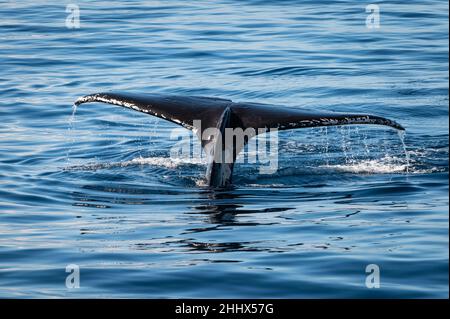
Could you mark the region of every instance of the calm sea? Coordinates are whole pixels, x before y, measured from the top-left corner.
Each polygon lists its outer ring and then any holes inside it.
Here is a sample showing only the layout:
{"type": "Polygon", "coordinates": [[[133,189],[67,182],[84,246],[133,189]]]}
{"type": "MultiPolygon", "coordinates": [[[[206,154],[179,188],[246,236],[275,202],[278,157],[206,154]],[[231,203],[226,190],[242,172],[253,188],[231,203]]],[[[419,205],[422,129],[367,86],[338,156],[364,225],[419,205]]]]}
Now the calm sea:
{"type": "Polygon", "coordinates": [[[448,166],[449,148],[448,1],[376,1],[379,9],[379,28],[373,28],[376,19],[367,21],[366,2],[356,1],[122,1],[73,1],[0,1],[0,297],[106,297],[171,298],[180,297],[371,298],[448,297],[449,223],[448,166]],[[217,192],[203,186],[205,163],[196,159],[170,157],[174,124],[112,105],[88,104],[80,106],[72,117],[72,103],[81,95],[108,90],[186,95],[214,96],[240,101],[254,101],[307,109],[370,113],[392,118],[406,127],[405,148],[397,131],[381,127],[359,126],[285,131],[279,134],[279,167],[275,174],[259,174],[255,164],[245,162],[236,166],[234,188],[217,192]],[[67,265],[79,269],[80,288],[66,287],[67,265]],[[379,270],[380,288],[367,288],[366,281],[378,271],[366,273],[367,265],[379,270]],[[80,8],[80,28],[68,20],[70,8],[80,8]]]}

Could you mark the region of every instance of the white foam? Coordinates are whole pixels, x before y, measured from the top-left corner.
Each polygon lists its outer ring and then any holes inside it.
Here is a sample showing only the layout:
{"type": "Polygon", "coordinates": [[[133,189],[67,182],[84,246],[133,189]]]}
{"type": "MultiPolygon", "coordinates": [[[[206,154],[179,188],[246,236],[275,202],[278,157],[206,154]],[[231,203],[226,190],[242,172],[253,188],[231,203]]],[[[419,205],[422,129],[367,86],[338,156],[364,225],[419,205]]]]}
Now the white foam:
{"type": "Polygon", "coordinates": [[[343,164],[327,165],[321,166],[321,167],[339,172],[345,172],[359,174],[379,174],[400,173],[404,173],[408,172],[408,164],[396,163],[389,162],[380,160],[364,160],[357,162],[351,162],[343,164]]]}
{"type": "Polygon", "coordinates": [[[202,158],[182,158],[160,157],[138,157],[131,160],[120,162],[103,163],[99,163],[80,165],[68,167],[65,169],[70,170],[92,170],[105,169],[117,167],[124,167],[136,165],[144,165],[164,167],[166,168],[173,169],[186,165],[206,165],[206,160],[202,158]]]}
{"type": "Polygon", "coordinates": [[[145,165],[160,166],[168,168],[176,168],[180,166],[187,165],[206,165],[206,160],[202,158],[183,158],[161,157],[150,157],[146,158],[142,157],[138,157],[126,162],[122,162],[125,166],[130,165],[145,165]]]}

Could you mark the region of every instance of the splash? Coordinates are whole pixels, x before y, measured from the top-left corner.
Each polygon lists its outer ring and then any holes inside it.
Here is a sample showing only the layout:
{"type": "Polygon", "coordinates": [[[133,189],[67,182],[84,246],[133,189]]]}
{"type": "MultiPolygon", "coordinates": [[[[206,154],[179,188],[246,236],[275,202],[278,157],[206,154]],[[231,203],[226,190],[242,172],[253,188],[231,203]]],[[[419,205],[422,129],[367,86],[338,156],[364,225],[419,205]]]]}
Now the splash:
{"type": "Polygon", "coordinates": [[[398,163],[398,159],[387,155],[380,159],[373,159],[358,161],[354,161],[343,164],[325,165],[321,166],[321,168],[337,172],[342,172],[358,174],[384,174],[401,173],[405,172],[407,165],[398,163]]]}
{"type": "Polygon", "coordinates": [[[148,165],[164,167],[169,168],[176,168],[180,166],[187,165],[206,165],[206,160],[202,158],[187,158],[165,157],[150,157],[146,158],[142,157],[138,157],[133,159],[129,161],[124,162],[121,164],[125,166],[132,165],[148,165]]]}
{"type": "Polygon", "coordinates": [[[160,157],[143,157],[139,156],[139,157],[127,161],[106,163],[98,163],[79,165],[71,166],[66,168],[65,170],[87,170],[85,171],[104,169],[117,168],[140,165],[145,165],[162,167],[170,169],[174,169],[182,166],[191,165],[205,165],[206,161],[201,158],[182,158],[160,157]]]}
{"type": "Polygon", "coordinates": [[[344,171],[358,173],[396,173],[405,172],[409,175],[411,168],[410,154],[406,146],[405,139],[405,131],[397,130],[397,133],[400,140],[401,150],[398,151],[404,153],[404,158],[396,154],[390,154],[395,148],[389,144],[389,138],[386,137],[382,139],[382,147],[380,148],[375,144],[369,145],[368,137],[366,131],[361,132],[357,126],[353,132],[350,127],[339,127],[340,139],[340,148],[344,158],[344,163],[340,165],[335,164],[331,166],[328,157],[328,146],[325,152],[326,163],[323,167],[333,167],[340,171],[344,171]],[[377,152],[372,154],[371,147],[379,151],[381,156],[377,159],[373,158],[377,152]],[[357,145],[362,144],[362,149],[357,145]]]}

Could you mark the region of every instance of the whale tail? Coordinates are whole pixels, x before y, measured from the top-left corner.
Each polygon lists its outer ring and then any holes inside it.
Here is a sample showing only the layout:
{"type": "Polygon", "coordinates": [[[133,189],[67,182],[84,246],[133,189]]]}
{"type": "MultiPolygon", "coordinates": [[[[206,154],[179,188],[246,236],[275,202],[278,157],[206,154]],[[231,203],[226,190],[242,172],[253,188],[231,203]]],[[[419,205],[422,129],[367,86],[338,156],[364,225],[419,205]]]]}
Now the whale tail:
{"type": "Polygon", "coordinates": [[[128,108],[164,119],[180,125],[195,132],[201,142],[202,147],[209,157],[209,162],[206,176],[209,185],[216,187],[225,187],[231,184],[234,163],[237,156],[249,139],[258,134],[272,130],[283,130],[312,127],[360,124],[369,124],[389,126],[398,130],[405,130],[402,126],[394,121],[378,116],[363,114],[354,114],[312,111],[273,105],[246,102],[238,103],[226,99],[192,96],[147,95],[120,93],[99,93],[80,97],[74,105],[93,102],[101,102],[120,106],[128,108]],[[229,130],[241,132],[240,138],[236,138],[236,134],[228,143],[226,136],[229,130]]]}

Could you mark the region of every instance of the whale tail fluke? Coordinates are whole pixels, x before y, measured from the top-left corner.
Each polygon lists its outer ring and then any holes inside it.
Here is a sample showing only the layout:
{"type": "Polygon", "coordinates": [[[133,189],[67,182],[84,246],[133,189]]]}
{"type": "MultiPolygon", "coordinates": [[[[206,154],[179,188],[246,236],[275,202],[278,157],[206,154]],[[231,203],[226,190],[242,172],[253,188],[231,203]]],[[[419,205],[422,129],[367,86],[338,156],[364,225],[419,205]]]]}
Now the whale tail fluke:
{"type": "Polygon", "coordinates": [[[398,130],[405,130],[402,126],[395,121],[378,116],[365,114],[352,114],[316,111],[307,111],[302,109],[255,103],[236,103],[226,99],[192,96],[148,95],[120,93],[97,93],[82,97],[75,101],[75,105],[94,102],[103,102],[128,108],[164,119],[180,125],[190,130],[194,130],[201,141],[202,146],[211,159],[207,171],[208,185],[213,186],[228,186],[231,182],[234,161],[237,155],[247,141],[247,139],[242,143],[222,143],[222,139],[217,136],[225,136],[225,130],[239,128],[245,131],[253,131],[245,138],[250,138],[261,132],[273,129],[282,130],[311,127],[362,124],[369,124],[389,126],[398,130]],[[210,136],[209,131],[212,127],[217,133],[210,136]]]}

